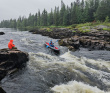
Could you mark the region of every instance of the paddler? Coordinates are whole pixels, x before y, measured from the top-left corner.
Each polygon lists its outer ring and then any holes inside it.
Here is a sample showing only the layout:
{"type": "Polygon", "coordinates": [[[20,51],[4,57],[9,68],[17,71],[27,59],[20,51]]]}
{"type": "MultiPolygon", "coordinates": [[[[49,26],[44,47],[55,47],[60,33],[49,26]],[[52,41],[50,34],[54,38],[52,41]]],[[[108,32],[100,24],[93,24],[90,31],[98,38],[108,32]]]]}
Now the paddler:
{"type": "Polygon", "coordinates": [[[49,45],[52,47],[54,47],[54,42],[53,44],[52,40],[50,40],[49,45]]]}

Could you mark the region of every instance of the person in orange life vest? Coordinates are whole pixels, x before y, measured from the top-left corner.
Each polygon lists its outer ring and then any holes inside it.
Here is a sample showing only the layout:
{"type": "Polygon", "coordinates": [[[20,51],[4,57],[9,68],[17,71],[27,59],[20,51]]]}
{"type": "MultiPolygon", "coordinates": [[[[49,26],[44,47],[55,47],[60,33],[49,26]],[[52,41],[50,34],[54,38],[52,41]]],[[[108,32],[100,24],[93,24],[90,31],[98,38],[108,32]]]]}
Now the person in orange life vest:
{"type": "Polygon", "coordinates": [[[16,46],[13,44],[13,42],[12,38],[8,44],[8,48],[10,49],[12,49],[16,46]]]}

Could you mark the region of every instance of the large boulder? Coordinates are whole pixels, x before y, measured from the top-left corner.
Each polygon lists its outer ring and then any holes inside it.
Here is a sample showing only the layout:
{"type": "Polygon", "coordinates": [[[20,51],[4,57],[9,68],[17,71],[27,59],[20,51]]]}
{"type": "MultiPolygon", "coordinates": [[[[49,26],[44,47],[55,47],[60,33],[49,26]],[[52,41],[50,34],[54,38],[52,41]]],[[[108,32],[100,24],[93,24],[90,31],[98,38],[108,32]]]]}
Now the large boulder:
{"type": "Polygon", "coordinates": [[[103,40],[100,40],[100,38],[91,36],[82,36],[81,38],[80,36],[79,42],[80,40],[80,45],[83,47],[89,48],[91,50],[104,50],[105,48],[105,46],[107,42],[103,40]]]}
{"type": "Polygon", "coordinates": [[[102,40],[109,41],[110,41],[110,32],[108,31],[97,31],[95,28],[93,31],[93,28],[90,32],[84,33],[80,33],[80,36],[87,36],[96,37],[102,40]]]}
{"type": "Polygon", "coordinates": [[[6,34],[4,32],[0,32],[0,35],[6,34]]]}
{"type": "Polygon", "coordinates": [[[107,43],[105,46],[106,50],[109,50],[110,52],[110,43],[107,43]]]}
{"type": "Polygon", "coordinates": [[[63,46],[67,46],[70,50],[75,51],[73,50],[79,49],[80,45],[79,40],[79,36],[74,36],[70,38],[67,38],[59,40],[59,45],[63,46]]]}
{"type": "Polygon", "coordinates": [[[10,74],[18,70],[18,69],[23,67],[24,65],[25,67],[26,62],[29,60],[28,53],[20,51],[21,50],[14,49],[10,50],[6,48],[7,49],[0,49],[0,80],[4,78],[7,74],[10,74]]]}
{"type": "Polygon", "coordinates": [[[0,89],[0,93],[6,93],[2,88],[1,86],[0,89]]]}
{"type": "Polygon", "coordinates": [[[67,38],[59,40],[59,44],[62,46],[66,46],[71,50],[75,50],[79,49],[80,45],[82,47],[89,48],[89,50],[104,50],[105,49],[110,50],[110,42],[109,42],[105,40],[103,40],[103,38],[92,36],[74,36],[70,38],[67,38]]]}

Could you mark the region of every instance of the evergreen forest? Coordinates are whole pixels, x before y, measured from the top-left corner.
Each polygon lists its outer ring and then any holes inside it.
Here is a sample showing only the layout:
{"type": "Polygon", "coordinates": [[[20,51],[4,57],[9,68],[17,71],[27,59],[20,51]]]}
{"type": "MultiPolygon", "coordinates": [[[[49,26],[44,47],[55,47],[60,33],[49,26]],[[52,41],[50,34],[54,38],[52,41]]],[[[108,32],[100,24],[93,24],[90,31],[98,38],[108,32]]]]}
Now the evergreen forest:
{"type": "Polygon", "coordinates": [[[105,20],[109,22],[110,20],[109,21],[110,15],[110,0],[85,0],[87,1],[83,0],[77,0],[73,2],[72,2],[70,6],[64,4],[63,0],[61,2],[61,8],[57,7],[56,7],[53,9],[50,10],[52,11],[48,13],[46,9],[42,10],[44,11],[37,10],[39,11],[35,14],[31,14],[31,12],[28,17],[29,18],[23,17],[25,16],[21,17],[21,16],[17,19],[3,20],[1,21],[0,26],[2,29],[3,27],[10,28],[27,28],[31,27],[35,28],[33,27],[48,26],[68,26],[73,24],[77,24],[89,22],[95,22],[97,21],[104,22],[105,20]]]}

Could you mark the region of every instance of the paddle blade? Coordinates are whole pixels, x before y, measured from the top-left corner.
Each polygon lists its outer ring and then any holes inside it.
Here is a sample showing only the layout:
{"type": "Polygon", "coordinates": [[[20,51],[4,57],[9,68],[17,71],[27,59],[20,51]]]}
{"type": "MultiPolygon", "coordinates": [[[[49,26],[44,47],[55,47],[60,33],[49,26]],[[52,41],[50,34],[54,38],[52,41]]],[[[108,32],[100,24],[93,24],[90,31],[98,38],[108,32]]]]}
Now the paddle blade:
{"type": "Polygon", "coordinates": [[[58,42],[58,41],[59,40],[55,41],[58,42]]]}
{"type": "Polygon", "coordinates": [[[47,49],[49,46],[46,46],[47,49]]]}

